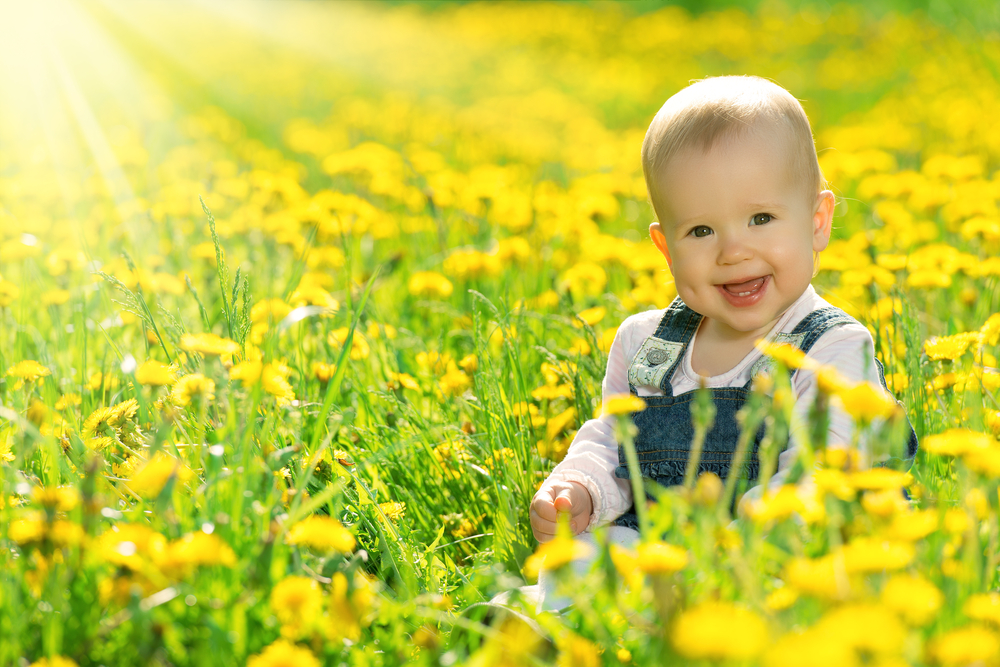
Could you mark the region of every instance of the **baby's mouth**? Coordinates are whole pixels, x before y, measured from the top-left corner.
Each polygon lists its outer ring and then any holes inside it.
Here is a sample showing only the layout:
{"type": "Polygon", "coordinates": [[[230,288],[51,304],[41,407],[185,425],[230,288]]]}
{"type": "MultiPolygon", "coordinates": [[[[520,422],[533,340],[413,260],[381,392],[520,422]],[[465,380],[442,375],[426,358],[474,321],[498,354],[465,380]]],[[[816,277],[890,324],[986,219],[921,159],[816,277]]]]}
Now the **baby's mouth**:
{"type": "Polygon", "coordinates": [[[729,293],[735,296],[748,296],[755,293],[761,289],[767,277],[759,277],[744,282],[723,284],[722,287],[729,293]]]}

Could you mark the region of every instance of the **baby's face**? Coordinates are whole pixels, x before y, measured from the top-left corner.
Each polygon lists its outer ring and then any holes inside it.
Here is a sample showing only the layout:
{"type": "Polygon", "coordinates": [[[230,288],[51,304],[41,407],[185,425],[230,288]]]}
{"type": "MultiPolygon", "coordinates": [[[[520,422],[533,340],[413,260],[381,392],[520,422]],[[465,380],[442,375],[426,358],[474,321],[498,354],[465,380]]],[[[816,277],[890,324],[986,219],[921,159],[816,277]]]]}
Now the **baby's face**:
{"type": "Polygon", "coordinates": [[[743,138],[720,141],[707,152],[695,147],[674,156],[660,175],[662,225],[654,222],[649,231],[669,261],[679,295],[690,308],[707,318],[702,332],[731,340],[765,336],[784,311],[806,291],[814,272],[814,252],[825,248],[829,239],[834,200],[829,190],[810,196],[802,178],[794,177],[788,139],[763,131],[743,138]]]}

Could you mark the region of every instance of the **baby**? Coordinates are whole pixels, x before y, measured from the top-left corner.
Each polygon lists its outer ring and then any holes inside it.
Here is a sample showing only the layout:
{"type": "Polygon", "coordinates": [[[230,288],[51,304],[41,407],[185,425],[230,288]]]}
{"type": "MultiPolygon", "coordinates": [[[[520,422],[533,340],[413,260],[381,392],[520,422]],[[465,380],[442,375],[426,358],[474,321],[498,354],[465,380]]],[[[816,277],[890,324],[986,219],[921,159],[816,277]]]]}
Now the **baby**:
{"type": "MultiPolygon", "coordinates": [[[[835,204],[834,194],[824,187],[809,123],[800,103],[780,86],[758,77],[728,76],[702,80],[671,96],[653,119],[642,147],[643,172],[657,221],[648,227],[652,241],[667,260],[679,296],[666,310],[643,312],[623,321],[611,346],[603,386],[604,397],[631,392],[645,399],[648,408],[634,415],[638,433],[635,444],[643,476],[666,486],[682,483],[693,433],[690,404],[701,383],[710,388],[718,414],[704,444],[698,473],[743,474],[729,468],[740,430],[735,415],[750,392],[752,379],[768,362],[754,344],[760,339],[793,345],[820,363],[833,366],[847,379],[885,385],[869,332],[860,323],[819,297],[810,282],[816,271],[818,253],[828,246],[835,204]]],[[[639,537],[628,471],[614,436],[614,417],[604,415],[583,424],[567,454],[532,499],[530,515],[534,535],[541,543],[553,539],[559,513],[568,513],[574,535],[613,521],[610,540],[631,543],[639,537]]],[[[791,377],[795,417],[788,445],[781,454],[770,487],[783,485],[797,457],[797,443],[806,440],[807,414],[817,392],[816,373],[802,368],[791,377]]],[[[842,409],[830,408],[828,443],[852,443],[853,421],[842,409]]],[[[917,450],[912,428],[906,458],[894,464],[906,466],[917,450]]],[[[756,479],[758,462],[752,453],[745,468],[751,483],[756,479]]],[[[869,453],[861,451],[861,462],[871,464],[869,453]]],[[[747,493],[761,494],[759,486],[747,493]]]]}

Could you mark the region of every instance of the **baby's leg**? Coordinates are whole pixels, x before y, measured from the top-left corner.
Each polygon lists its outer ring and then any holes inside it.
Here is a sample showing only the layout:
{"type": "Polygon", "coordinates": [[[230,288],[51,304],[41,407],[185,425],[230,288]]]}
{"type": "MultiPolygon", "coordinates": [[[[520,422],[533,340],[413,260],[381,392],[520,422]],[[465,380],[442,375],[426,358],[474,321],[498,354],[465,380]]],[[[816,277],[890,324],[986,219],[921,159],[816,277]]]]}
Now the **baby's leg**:
{"type": "MultiPolygon", "coordinates": [[[[573,600],[565,596],[561,596],[556,593],[557,583],[557,575],[543,567],[539,574],[537,589],[538,600],[537,611],[560,611],[572,605],[573,600]]],[[[600,552],[600,548],[594,535],[589,531],[577,535],[576,539],[590,546],[590,555],[574,561],[569,565],[577,577],[583,577],[588,573],[595,562],[600,552]]],[[[633,548],[639,538],[639,533],[633,529],[627,527],[613,526],[608,526],[605,533],[607,542],[629,548],[633,548]]]]}

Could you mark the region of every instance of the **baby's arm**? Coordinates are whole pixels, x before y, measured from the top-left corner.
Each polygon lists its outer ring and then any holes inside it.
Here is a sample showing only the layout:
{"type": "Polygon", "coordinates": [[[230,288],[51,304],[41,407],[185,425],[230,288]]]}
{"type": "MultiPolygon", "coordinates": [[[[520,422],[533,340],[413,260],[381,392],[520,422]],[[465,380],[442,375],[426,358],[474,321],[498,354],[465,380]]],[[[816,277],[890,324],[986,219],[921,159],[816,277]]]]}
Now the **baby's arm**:
{"type": "MultiPolygon", "coordinates": [[[[603,415],[599,418],[587,421],[578,431],[565,458],[542,484],[531,503],[531,523],[537,540],[546,542],[555,532],[555,515],[561,511],[569,512],[574,535],[598,524],[609,522],[624,513],[631,506],[632,496],[629,481],[615,478],[614,471],[618,464],[618,444],[614,436],[614,417],[603,415]],[[559,501],[560,496],[567,500],[559,501]]],[[[630,327],[628,319],[619,329],[609,350],[607,370],[602,385],[603,398],[629,392],[627,375],[628,363],[625,348],[630,327]]]]}

